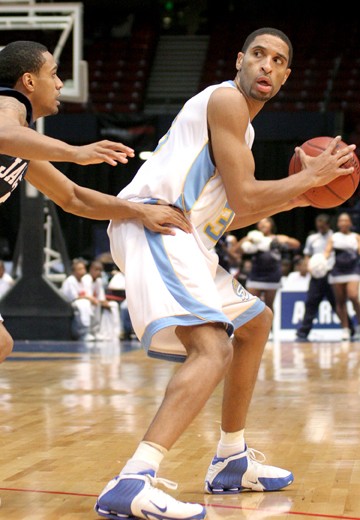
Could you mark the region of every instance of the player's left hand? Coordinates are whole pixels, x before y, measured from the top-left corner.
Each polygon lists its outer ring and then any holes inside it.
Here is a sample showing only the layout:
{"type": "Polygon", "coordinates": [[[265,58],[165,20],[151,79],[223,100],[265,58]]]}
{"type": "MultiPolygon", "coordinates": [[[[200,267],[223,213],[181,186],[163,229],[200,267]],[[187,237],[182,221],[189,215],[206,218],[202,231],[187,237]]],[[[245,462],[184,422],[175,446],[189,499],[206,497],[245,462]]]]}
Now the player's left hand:
{"type": "Polygon", "coordinates": [[[76,158],[75,163],[83,165],[99,164],[105,162],[112,166],[116,166],[119,162],[125,164],[128,162],[128,157],[132,158],[135,154],[133,149],[121,143],[105,140],[104,140],[86,145],[76,147],[76,158]]]}
{"type": "Polygon", "coordinates": [[[182,230],[187,233],[192,233],[192,228],[191,223],[180,209],[170,206],[163,205],[141,204],[141,208],[143,213],[140,219],[144,226],[150,230],[159,233],[167,235],[175,235],[176,233],[174,227],[182,230]]]}

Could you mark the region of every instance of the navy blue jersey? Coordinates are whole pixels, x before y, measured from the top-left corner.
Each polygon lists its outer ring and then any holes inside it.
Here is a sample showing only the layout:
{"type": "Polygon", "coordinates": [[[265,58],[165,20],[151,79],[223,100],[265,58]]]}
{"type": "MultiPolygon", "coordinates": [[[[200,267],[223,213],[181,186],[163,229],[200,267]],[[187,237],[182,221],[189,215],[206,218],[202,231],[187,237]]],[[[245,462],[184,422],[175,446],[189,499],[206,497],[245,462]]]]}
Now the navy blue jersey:
{"type": "Polygon", "coordinates": [[[20,181],[24,178],[28,165],[29,161],[14,157],[8,156],[9,155],[0,154],[0,204],[6,201],[10,195],[13,190],[17,187],[20,181]]]}
{"type": "MultiPolygon", "coordinates": [[[[29,161],[16,157],[12,157],[4,154],[0,154],[0,204],[6,201],[12,192],[18,185],[25,175],[27,170],[29,161]]],[[[20,92],[10,88],[0,86],[0,96],[9,96],[17,99],[25,105],[27,113],[26,118],[29,126],[33,127],[32,114],[32,107],[28,98],[20,92]]]]}

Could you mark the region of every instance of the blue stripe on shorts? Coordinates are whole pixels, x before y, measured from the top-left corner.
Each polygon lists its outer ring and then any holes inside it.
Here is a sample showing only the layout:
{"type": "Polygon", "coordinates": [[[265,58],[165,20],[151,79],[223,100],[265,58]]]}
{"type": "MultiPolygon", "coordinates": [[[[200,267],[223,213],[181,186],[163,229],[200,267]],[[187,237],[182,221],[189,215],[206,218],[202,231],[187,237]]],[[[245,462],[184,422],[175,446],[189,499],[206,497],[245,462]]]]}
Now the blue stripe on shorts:
{"type": "MultiPolygon", "coordinates": [[[[178,303],[196,319],[198,324],[202,321],[209,322],[220,322],[225,324],[229,335],[233,333],[233,326],[231,321],[227,318],[225,314],[218,310],[207,306],[193,297],[180,281],[176,274],[165,250],[161,234],[155,233],[145,229],[146,236],[154,260],[163,281],[170,293],[178,303]]],[[[168,325],[162,325],[159,329],[163,328],[168,325]]]]}

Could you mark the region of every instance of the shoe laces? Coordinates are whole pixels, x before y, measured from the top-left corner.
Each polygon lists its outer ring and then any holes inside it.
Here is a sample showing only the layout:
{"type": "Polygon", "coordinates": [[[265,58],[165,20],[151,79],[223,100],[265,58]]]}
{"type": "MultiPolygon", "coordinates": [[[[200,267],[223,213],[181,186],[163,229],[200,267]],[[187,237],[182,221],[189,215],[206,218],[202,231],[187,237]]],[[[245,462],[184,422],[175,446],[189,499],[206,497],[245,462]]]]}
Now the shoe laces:
{"type": "Polygon", "coordinates": [[[151,484],[155,487],[160,484],[169,489],[175,490],[179,487],[177,483],[167,479],[152,476],[148,474],[146,476],[149,480],[151,484]]]}
{"type": "Polygon", "coordinates": [[[265,462],[266,460],[266,458],[264,454],[258,450],[252,448],[248,448],[247,451],[248,457],[249,455],[249,459],[253,461],[261,464],[265,462]]]}

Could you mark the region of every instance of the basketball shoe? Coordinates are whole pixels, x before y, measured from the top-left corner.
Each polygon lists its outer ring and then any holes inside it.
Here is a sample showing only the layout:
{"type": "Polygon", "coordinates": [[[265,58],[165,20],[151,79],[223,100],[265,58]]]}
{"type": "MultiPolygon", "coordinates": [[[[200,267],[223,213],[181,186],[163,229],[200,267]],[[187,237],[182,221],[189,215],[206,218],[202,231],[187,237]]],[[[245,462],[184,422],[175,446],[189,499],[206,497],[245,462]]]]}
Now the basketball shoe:
{"type": "Polygon", "coordinates": [[[205,481],[205,492],[215,494],[233,494],[245,491],[277,491],[289,485],[293,482],[293,474],[286,470],[272,466],[264,465],[265,457],[262,453],[256,450],[245,447],[245,451],[226,458],[222,458],[214,457],[208,469],[205,481]],[[261,460],[256,459],[256,455],[261,456],[261,460]]]}
{"type": "Polygon", "coordinates": [[[100,495],[95,506],[95,510],[99,515],[109,519],[120,520],[150,519],[155,520],[200,520],[205,518],[206,514],[205,508],[199,504],[187,503],[178,501],[169,495],[155,487],[159,483],[171,489],[177,489],[177,484],[168,480],[155,477],[154,472],[150,473],[125,474],[117,476],[109,482],[100,495]]]}

